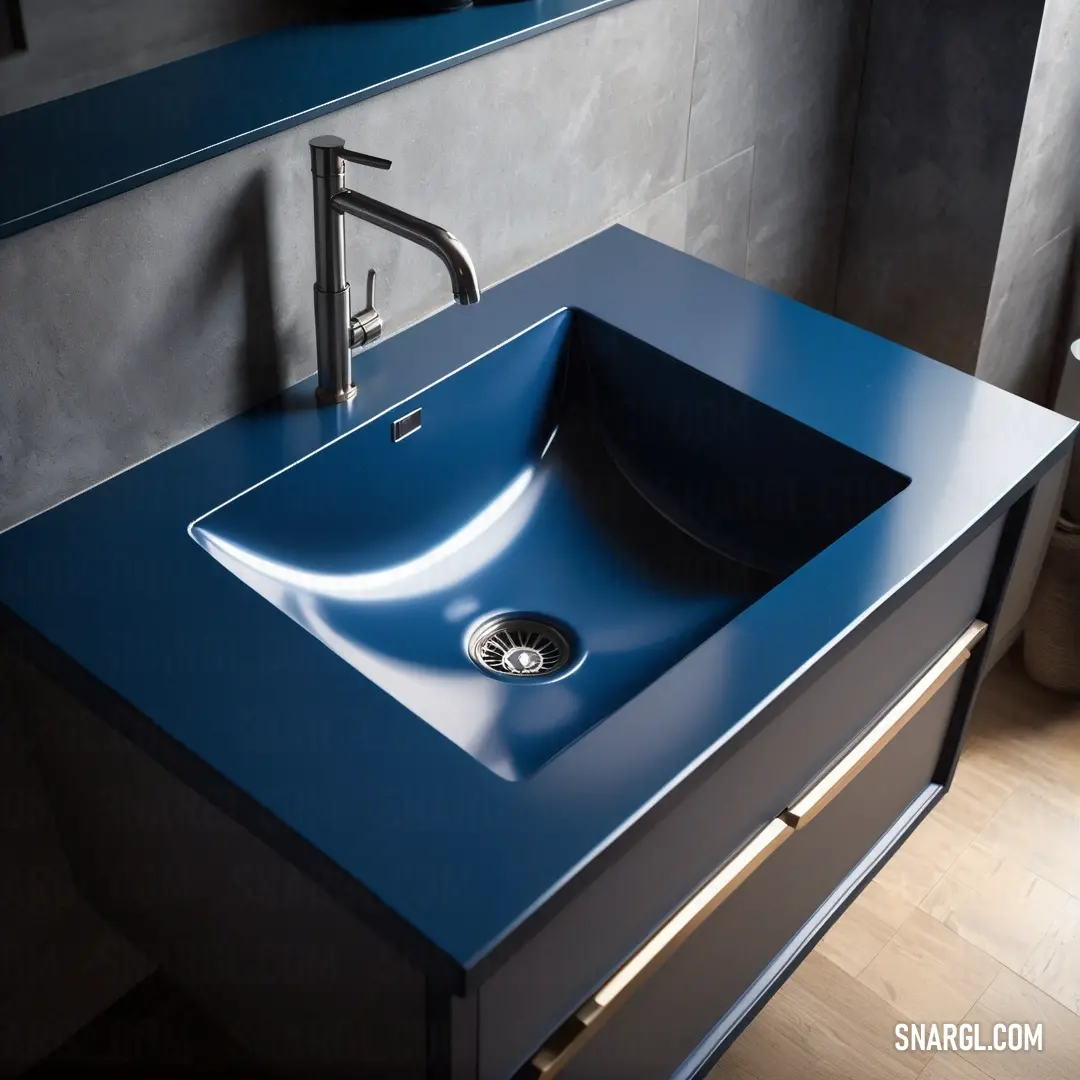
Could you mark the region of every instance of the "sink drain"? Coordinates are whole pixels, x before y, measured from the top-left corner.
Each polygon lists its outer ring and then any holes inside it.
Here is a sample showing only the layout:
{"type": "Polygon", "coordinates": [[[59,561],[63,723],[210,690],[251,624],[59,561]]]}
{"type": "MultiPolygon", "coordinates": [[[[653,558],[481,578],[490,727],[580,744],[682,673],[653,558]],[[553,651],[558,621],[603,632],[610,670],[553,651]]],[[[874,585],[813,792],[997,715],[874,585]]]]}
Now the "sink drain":
{"type": "Polygon", "coordinates": [[[570,659],[570,647],[565,635],[551,624],[532,616],[501,616],[485,623],[477,629],[469,640],[468,651],[471,660],[482,669],[496,674],[522,677],[549,676],[564,668],[570,659]]]}

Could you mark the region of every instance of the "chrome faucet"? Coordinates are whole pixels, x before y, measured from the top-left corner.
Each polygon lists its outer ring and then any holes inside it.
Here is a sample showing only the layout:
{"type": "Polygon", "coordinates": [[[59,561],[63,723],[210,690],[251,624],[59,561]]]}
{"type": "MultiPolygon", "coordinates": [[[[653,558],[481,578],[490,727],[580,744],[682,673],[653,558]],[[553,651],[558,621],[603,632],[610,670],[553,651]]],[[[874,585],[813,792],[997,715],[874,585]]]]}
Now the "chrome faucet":
{"type": "Polygon", "coordinates": [[[440,257],[449,272],[455,300],[463,305],[478,303],[481,293],[473,263],[462,243],[445,229],[344,187],[346,161],[384,170],[391,168],[391,161],[347,150],[343,139],[333,136],[319,136],[309,141],[313,179],[316,273],[314,297],[318,374],[317,399],[320,404],[338,404],[351,400],[357,392],[351,376],[351,350],[373,343],[382,335],[383,321],[375,307],[376,271],[368,270],[365,310],[351,314],[350,287],[347,279],[343,216],[349,213],[430,250],[440,257]]]}

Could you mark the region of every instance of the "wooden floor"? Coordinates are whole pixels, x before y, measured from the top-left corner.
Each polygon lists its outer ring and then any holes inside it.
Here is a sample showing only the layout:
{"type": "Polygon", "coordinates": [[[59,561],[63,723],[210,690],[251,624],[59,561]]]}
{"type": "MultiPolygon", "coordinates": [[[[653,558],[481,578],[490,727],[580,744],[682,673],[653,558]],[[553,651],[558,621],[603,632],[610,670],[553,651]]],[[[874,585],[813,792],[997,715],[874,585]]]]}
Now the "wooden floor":
{"type": "Polygon", "coordinates": [[[1080,701],[1045,691],[1028,680],[1015,653],[1005,658],[988,677],[977,700],[970,736],[952,789],[724,1056],[708,1080],[987,1080],[1077,1080],[1080,1076],[1080,701]],[[894,1025],[904,1022],[980,1022],[984,1041],[997,1021],[1044,1023],[1043,1052],[899,1052],[894,1049],[894,1025]]]}
{"type": "MultiPolygon", "coordinates": [[[[986,681],[976,706],[972,732],[952,790],[725,1055],[709,1080],[1080,1080],[1080,701],[1051,694],[1028,682],[1015,656],[1004,659],[986,681]],[[997,1021],[1044,1023],[1043,1053],[898,1053],[894,1048],[894,1025],[907,1020],[943,1023],[979,1020],[986,1031],[997,1021]]],[[[98,1075],[218,1075],[226,1066],[234,1076],[245,1072],[245,1058],[179,988],[155,975],[28,1074],[42,1079],[92,1070],[98,1075]]]]}

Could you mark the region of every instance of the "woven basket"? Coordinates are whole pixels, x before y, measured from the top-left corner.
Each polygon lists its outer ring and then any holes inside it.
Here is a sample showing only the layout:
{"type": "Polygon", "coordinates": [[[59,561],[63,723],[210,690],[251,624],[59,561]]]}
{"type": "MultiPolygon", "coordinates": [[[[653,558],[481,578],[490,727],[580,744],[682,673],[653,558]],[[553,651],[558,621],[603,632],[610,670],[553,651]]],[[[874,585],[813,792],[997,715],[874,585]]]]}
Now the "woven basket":
{"type": "Polygon", "coordinates": [[[1023,652],[1025,667],[1033,680],[1051,689],[1080,694],[1080,527],[1062,519],[1052,534],[1047,555],[1035,588],[1024,625],[1023,652]]]}

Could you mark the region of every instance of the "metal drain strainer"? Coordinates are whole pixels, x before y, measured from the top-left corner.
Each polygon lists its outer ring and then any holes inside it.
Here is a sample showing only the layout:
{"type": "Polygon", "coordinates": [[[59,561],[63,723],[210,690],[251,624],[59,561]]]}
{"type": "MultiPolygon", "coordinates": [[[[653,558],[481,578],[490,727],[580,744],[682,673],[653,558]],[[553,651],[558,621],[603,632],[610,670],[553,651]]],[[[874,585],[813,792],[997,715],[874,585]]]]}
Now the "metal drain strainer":
{"type": "Polygon", "coordinates": [[[566,666],[570,658],[570,646],[564,634],[551,624],[534,616],[499,616],[483,624],[475,631],[468,643],[468,655],[480,668],[496,674],[522,677],[549,676],[566,666]]]}

